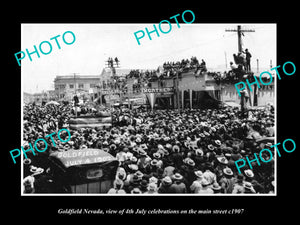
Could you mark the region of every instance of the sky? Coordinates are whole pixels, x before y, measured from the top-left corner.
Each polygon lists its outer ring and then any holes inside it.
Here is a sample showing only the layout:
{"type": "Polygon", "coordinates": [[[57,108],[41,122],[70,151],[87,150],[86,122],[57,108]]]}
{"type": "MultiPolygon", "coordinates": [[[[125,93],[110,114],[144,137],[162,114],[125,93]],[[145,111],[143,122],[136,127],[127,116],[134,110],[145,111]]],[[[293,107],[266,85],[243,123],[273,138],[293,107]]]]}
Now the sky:
{"type": "MultiPolygon", "coordinates": [[[[21,63],[22,88],[24,92],[33,93],[54,89],[54,78],[58,75],[70,75],[74,73],[81,75],[100,75],[108,57],[118,57],[123,69],[156,69],[166,61],[179,61],[196,56],[198,60],[204,59],[209,71],[224,71],[226,63],[229,71],[229,62],[234,60],[232,55],[238,51],[237,32],[225,32],[225,29],[236,29],[238,25],[242,25],[242,29],[254,29],[256,32],[245,32],[243,37],[243,49],[248,48],[252,56],[252,67],[256,69],[256,59],[259,59],[259,67],[262,71],[270,69],[270,59],[274,68],[276,64],[276,24],[186,24],[182,22],[179,29],[176,23],[172,23],[172,30],[166,34],[159,32],[159,38],[155,32],[151,34],[152,40],[148,38],[147,34],[140,40],[141,44],[137,43],[134,33],[142,29],[145,33],[146,26],[150,32],[153,28],[153,24],[41,24],[21,24],[21,51],[34,52],[34,44],[38,49],[41,42],[48,41],[52,44],[52,52],[46,56],[40,53],[40,58],[35,54],[31,54],[32,60],[31,62],[27,54],[21,63]],[[63,42],[62,35],[67,31],[72,31],[76,38],[74,44],[68,45],[63,42]],[[61,35],[57,39],[60,45],[60,50],[54,40],[49,39],[58,35],[61,35]]],[[[66,41],[71,43],[72,39],[70,34],[65,34],[66,41]]],[[[43,49],[46,53],[49,49],[47,44],[43,44],[43,49]]],[[[162,30],[167,31],[169,27],[163,23],[162,30]]],[[[159,23],[155,23],[157,28],[159,23]]]]}

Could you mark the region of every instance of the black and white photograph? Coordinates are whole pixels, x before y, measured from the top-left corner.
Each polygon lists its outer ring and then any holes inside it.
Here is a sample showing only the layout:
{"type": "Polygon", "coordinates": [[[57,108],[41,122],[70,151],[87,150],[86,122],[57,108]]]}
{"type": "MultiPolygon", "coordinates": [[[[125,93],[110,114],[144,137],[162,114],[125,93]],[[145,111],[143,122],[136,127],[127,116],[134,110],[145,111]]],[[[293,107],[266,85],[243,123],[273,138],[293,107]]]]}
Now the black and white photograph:
{"type": "Polygon", "coordinates": [[[89,2],[38,3],[28,2],[5,7],[3,17],[3,67],[1,108],[3,155],[2,163],[3,215],[5,222],[20,219],[22,223],[84,223],[175,223],[214,223],[216,219],[223,223],[271,223],[280,218],[292,220],[298,213],[298,207],[291,204],[298,201],[297,187],[298,161],[297,142],[299,114],[297,104],[298,90],[297,73],[298,43],[296,6],[288,1],[279,3],[251,2],[202,2],[89,2]]]}
{"type": "MultiPolygon", "coordinates": [[[[272,69],[276,66],[276,23],[226,23],[222,24],[212,23],[202,24],[184,22],[192,19],[187,16],[177,24],[170,20],[155,26],[149,23],[129,24],[21,24],[21,52],[16,57],[21,66],[22,92],[22,160],[21,195],[128,195],[132,196],[149,195],[244,195],[249,196],[276,195],[276,152],[272,147],[276,142],[276,70],[272,69]]],[[[11,152],[13,160],[19,160],[16,152],[11,152]]],[[[292,65],[286,65],[287,71],[291,71],[292,65]]]]}

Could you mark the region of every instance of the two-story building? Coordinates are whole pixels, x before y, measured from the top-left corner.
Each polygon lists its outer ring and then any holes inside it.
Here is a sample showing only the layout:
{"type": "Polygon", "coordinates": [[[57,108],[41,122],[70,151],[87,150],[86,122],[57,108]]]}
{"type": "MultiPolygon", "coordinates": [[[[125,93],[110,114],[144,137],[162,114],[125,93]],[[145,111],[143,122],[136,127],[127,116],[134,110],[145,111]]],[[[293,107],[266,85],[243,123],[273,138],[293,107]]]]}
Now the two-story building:
{"type": "Polygon", "coordinates": [[[92,94],[97,92],[97,86],[98,86],[100,82],[99,75],[78,75],[74,74],[76,75],[71,75],[57,76],[54,80],[55,93],[58,99],[56,100],[65,100],[69,101],[72,100],[75,94],[81,96],[85,98],[87,98],[92,94]]]}

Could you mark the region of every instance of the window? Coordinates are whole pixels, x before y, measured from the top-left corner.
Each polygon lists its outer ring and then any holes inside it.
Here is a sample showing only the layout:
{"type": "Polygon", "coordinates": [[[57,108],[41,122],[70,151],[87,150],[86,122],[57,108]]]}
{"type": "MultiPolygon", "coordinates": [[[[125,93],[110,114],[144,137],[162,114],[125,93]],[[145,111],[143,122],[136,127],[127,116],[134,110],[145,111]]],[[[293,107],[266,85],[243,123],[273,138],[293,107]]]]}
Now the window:
{"type": "Polygon", "coordinates": [[[59,89],[63,89],[67,86],[64,84],[60,84],[59,86],[58,84],[59,89]]]}
{"type": "Polygon", "coordinates": [[[96,86],[96,84],[92,83],[90,84],[90,88],[95,88],[96,86]]]}
{"type": "Polygon", "coordinates": [[[78,88],[79,87],[80,88],[84,88],[84,84],[79,84],[78,88]]]}
{"type": "Polygon", "coordinates": [[[69,84],[69,88],[72,89],[74,88],[74,84],[69,84]]]}

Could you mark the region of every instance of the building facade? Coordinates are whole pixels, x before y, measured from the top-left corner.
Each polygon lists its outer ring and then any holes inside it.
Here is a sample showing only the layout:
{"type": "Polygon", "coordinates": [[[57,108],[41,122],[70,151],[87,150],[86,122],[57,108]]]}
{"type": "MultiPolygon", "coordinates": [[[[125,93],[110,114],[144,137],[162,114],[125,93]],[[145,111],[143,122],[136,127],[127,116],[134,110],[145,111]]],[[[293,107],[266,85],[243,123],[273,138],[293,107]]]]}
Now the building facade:
{"type": "Polygon", "coordinates": [[[56,100],[60,100],[71,101],[73,98],[75,94],[84,98],[88,98],[91,94],[96,93],[99,86],[100,80],[100,76],[98,75],[67,75],[63,76],[57,76],[54,80],[55,94],[57,98],[56,100]]]}

